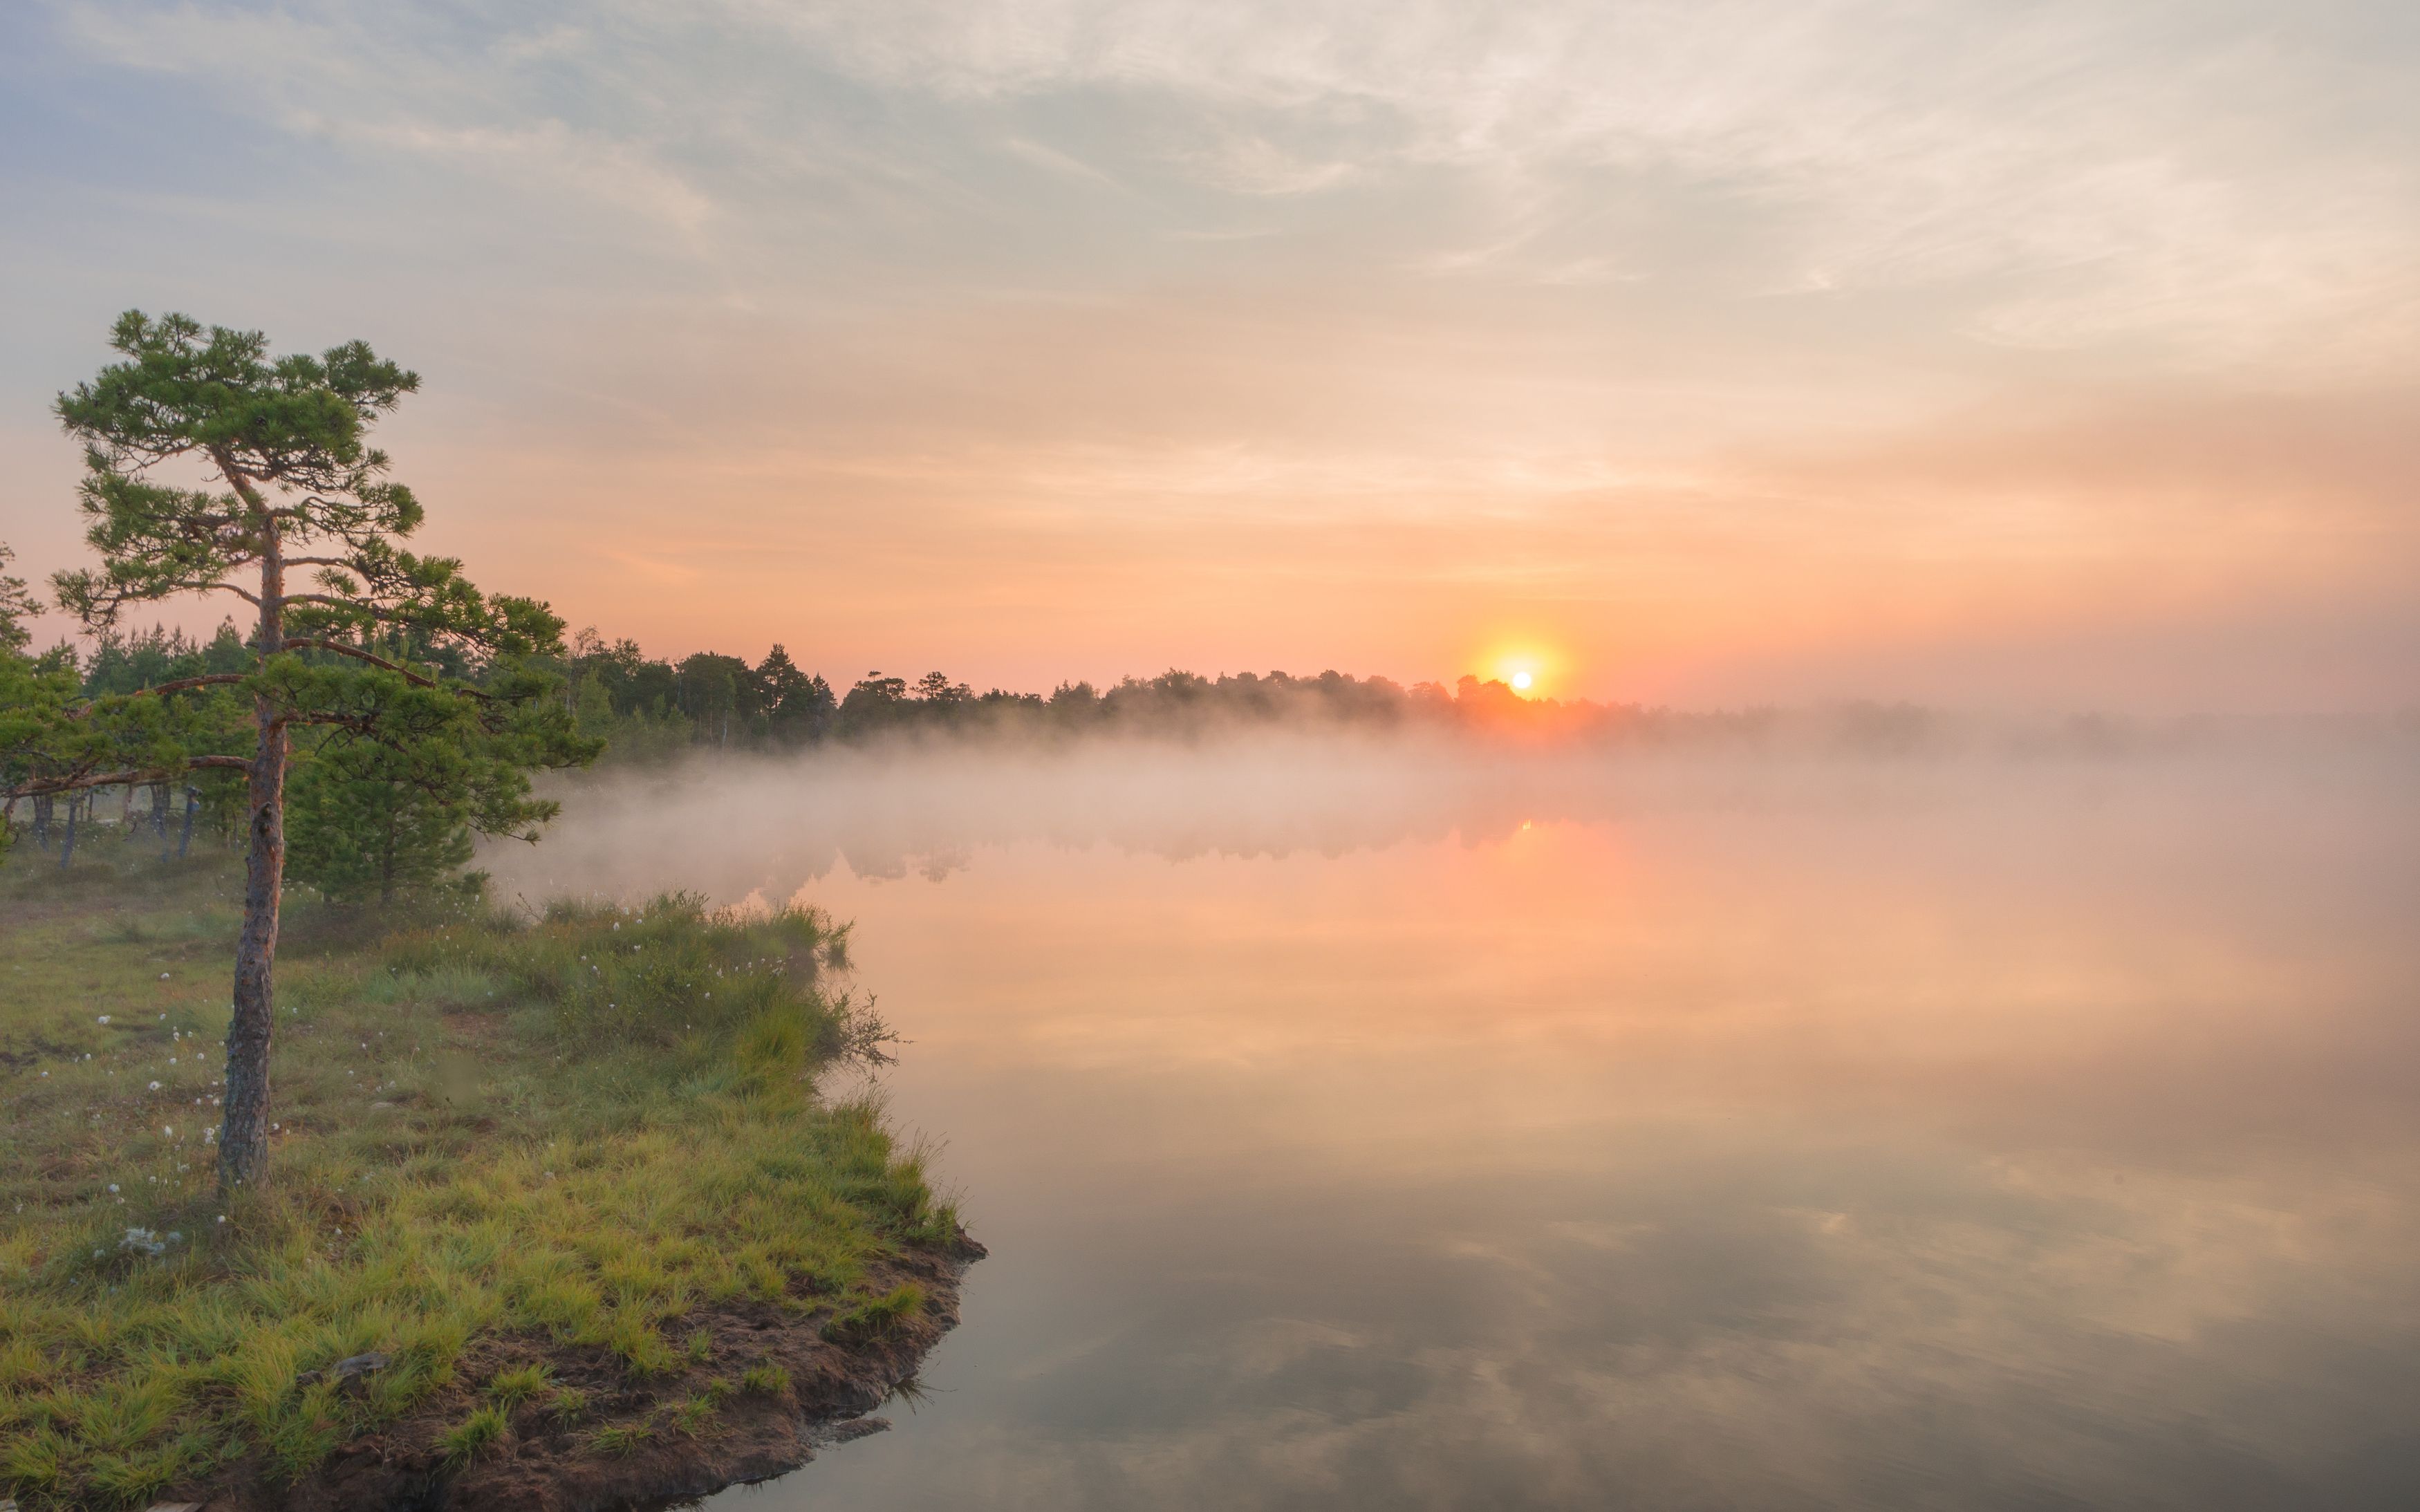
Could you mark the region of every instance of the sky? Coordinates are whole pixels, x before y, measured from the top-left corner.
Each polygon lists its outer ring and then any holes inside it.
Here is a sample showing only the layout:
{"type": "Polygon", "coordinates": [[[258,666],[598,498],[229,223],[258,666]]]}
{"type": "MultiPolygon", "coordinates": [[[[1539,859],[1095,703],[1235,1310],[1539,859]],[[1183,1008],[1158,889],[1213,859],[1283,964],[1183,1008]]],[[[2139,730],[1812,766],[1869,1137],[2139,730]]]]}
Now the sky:
{"type": "Polygon", "coordinates": [[[267,332],[280,349],[364,338],[425,380],[380,435],[429,512],[418,544],[656,655],[787,649],[841,685],[871,670],[1026,688],[1161,671],[1341,670],[1414,680],[1532,670],[1541,694],[1698,705],[1878,697],[2024,709],[2395,710],[2420,702],[2420,10],[2401,0],[1539,0],[1494,5],[1418,0],[998,0],[174,3],[21,0],[0,9],[0,533],[37,574],[84,561],[72,495],[79,460],[47,407],[105,361],[108,322],[130,306],[267,332]]]}

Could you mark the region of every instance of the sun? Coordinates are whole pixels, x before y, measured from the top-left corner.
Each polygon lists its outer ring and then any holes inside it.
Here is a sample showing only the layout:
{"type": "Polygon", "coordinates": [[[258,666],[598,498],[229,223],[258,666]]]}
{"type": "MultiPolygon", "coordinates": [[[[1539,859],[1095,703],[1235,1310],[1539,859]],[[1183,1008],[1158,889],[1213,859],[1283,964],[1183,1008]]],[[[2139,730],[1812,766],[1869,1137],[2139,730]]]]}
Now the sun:
{"type": "Polygon", "coordinates": [[[1544,697],[1549,689],[1560,693],[1566,686],[1567,660],[1545,640],[1540,637],[1506,635],[1472,657],[1472,676],[1525,699],[1544,697]]]}

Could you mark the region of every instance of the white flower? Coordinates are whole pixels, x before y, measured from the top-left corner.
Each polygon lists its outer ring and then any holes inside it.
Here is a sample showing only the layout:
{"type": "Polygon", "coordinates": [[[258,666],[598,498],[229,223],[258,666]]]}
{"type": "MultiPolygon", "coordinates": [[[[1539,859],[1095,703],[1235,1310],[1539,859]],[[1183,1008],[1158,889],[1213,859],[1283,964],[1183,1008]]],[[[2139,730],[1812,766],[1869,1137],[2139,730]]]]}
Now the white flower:
{"type": "Polygon", "coordinates": [[[101,1025],[108,1025],[111,1021],[111,1016],[107,1014],[101,1014],[98,1016],[98,1022],[101,1025]]]}
{"type": "Polygon", "coordinates": [[[161,1089],[163,1084],[156,1080],[148,1082],[148,1089],[155,1090],[161,1089]]]}
{"type": "Polygon", "coordinates": [[[116,1194],[119,1190],[118,1184],[113,1182],[108,1184],[107,1191],[112,1194],[116,1194]]]}
{"type": "Polygon", "coordinates": [[[169,980],[169,973],[163,972],[160,974],[160,980],[169,980]]]}
{"type": "Polygon", "coordinates": [[[175,1130],[173,1126],[163,1126],[163,1134],[167,1136],[173,1137],[175,1134],[175,1130]]]}

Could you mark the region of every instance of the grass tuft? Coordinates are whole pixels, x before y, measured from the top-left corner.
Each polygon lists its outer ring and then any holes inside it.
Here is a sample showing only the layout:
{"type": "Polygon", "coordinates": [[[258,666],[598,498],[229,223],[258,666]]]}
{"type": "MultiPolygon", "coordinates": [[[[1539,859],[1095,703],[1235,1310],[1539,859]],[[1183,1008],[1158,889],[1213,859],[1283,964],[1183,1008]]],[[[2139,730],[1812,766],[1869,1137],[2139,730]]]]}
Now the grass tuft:
{"type": "Polygon", "coordinates": [[[880,1295],[866,1300],[841,1312],[826,1324],[822,1332],[827,1340],[845,1345],[860,1344],[893,1335],[905,1322],[924,1309],[926,1298],[923,1288],[914,1282],[905,1282],[880,1295]]]}
{"type": "Polygon", "coordinates": [[[628,1457],[652,1437],[652,1430],[646,1424],[614,1424],[598,1429],[592,1438],[592,1443],[600,1453],[618,1458],[628,1457]]]}
{"type": "Polygon", "coordinates": [[[666,1411],[675,1429],[685,1436],[692,1438],[711,1437],[717,1429],[717,1416],[721,1404],[717,1398],[706,1394],[697,1394],[670,1404],[666,1411]]]}
{"type": "Polygon", "coordinates": [[[439,1435],[437,1445],[447,1466],[458,1471],[502,1440],[508,1427],[507,1411],[503,1405],[491,1403],[474,1410],[463,1422],[439,1435]]]}
{"type": "Polygon", "coordinates": [[[552,1366],[543,1364],[533,1364],[500,1372],[488,1383],[487,1392],[489,1398],[507,1413],[547,1393],[552,1385],[552,1366]]]}

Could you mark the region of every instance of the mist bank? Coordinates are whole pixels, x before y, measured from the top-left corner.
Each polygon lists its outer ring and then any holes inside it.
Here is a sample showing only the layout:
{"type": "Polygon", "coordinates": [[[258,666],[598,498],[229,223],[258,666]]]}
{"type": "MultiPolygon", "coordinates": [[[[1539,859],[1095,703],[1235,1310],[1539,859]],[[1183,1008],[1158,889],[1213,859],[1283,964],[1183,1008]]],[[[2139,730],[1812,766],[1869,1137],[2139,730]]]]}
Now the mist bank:
{"type": "Polygon", "coordinates": [[[697,751],[672,762],[567,776],[551,784],[564,814],[540,844],[491,843],[479,857],[503,894],[640,896],[679,887],[722,902],[783,903],[841,866],[859,878],[947,877],[989,846],[1101,847],[1179,859],[1346,853],[1423,841],[1487,844],[1536,825],[1650,823],[1668,815],[1825,815],[1985,836],[2060,825],[2139,822],[2191,832],[2361,825],[2420,801],[2420,741],[2398,726],[2288,721],[2109,733],[2068,739],[1976,724],[1965,738],[1861,747],[1818,717],[1773,724],[1758,742],[1487,742],[1453,733],[1219,728],[1187,739],[1012,739],[998,733],[831,744],[791,754],[697,751]]]}
{"type": "MultiPolygon", "coordinates": [[[[1624,747],[1834,748],[1878,754],[2002,746],[2021,750],[2104,750],[2241,736],[2262,723],[2240,717],[2136,718],[2092,712],[2012,719],[1900,702],[1842,701],[1800,709],[1767,706],[1701,710],[1529,696],[1503,681],[1466,675],[1450,685],[1339,673],[1240,672],[1211,677],[1177,669],[1097,688],[1089,682],[1063,682],[1047,695],[994,687],[982,693],[937,670],[911,681],[871,671],[838,696],[824,676],[805,671],[777,643],[761,661],[703,652],[675,662],[649,658],[629,640],[608,644],[591,628],[577,635],[562,666],[566,702],[585,734],[605,739],[609,764],[660,763],[700,748],[779,751],[915,739],[1065,742],[1095,738],[1195,740],[1255,732],[1450,735],[1504,746],[1558,743],[1624,747]]],[[[2420,728],[2417,715],[2348,719],[2339,733],[2420,728]]]]}

